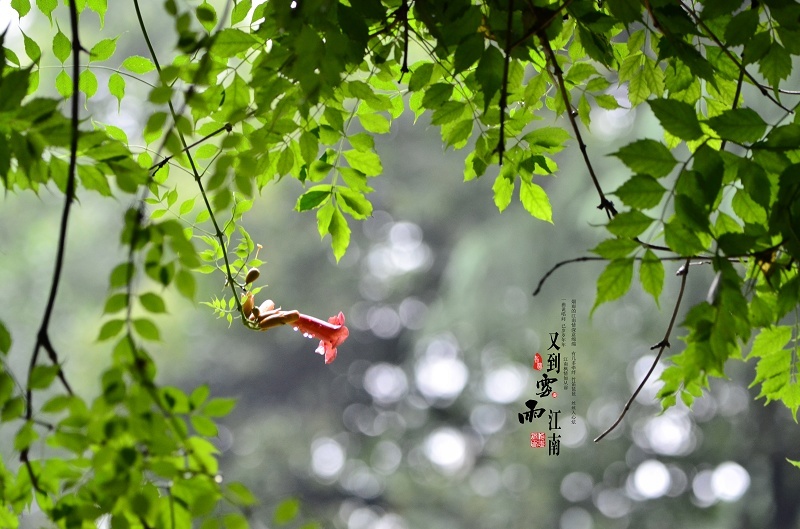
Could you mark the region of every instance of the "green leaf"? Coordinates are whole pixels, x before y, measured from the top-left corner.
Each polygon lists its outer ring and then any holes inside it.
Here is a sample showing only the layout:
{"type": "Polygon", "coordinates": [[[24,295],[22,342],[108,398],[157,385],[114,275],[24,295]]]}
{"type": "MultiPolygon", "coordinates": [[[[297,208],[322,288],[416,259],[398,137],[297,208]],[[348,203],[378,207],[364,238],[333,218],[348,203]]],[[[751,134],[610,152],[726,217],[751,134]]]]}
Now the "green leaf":
{"type": "Polygon", "coordinates": [[[140,296],[140,302],[145,309],[152,313],[165,313],[167,308],[163,299],[160,295],[153,293],[145,293],[140,296]]]}
{"type": "Polygon", "coordinates": [[[330,222],[329,229],[332,239],[332,247],[337,263],[345,253],[350,241],[351,231],[344,217],[338,208],[334,208],[333,214],[330,222]]]}
{"type": "Polygon", "coordinates": [[[767,217],[766,211],[762,206],[755,202],[745,190],[737,190],[731,201],[731,205],[735,213],[746,223],[761,224],[766,223],[767,217]]]}
{"type": "Polygon", "coordinates": [[[324,238],[330,231],[330,226],[335,208],[332,202],[328,202],[322,207],[317,210],[317,222],[320,238],[324,238]]]}
{"type": "Polygon", "coordinates": [[[150,320],[145,318],[133,319],[133,329],[144,339],[154,341],[160,341],[160,333],[157,326],[150,320]]]}
{"type": "Polygon", "coordinates": [[[111,39],[105,39],[100,41],[91,48],[89,62],[95,62],[104,61],[110,58],[114,54],[116,47],[116,42],[118,37],[111,39]]]}
{"type": "Polygon", "coordinates": [[[647,101],[654,114],[666,131],[673,135],[686,141],[695,140],[703,136],[703,132],[700,125],[694,106],[681,101],[666,99],[657,99],[647,101]]]}
{"type": "Polygon", "coordinates": [[[93,97],[96,93],[98,88],[98,84],[97,79],[93,71],[87,69],[81,72],[79,79],[79,89],[86,94],[87,99],[93,97]]]}
{"type": "Polygon", "coordinates": [[[437,108],[433,113],[431,119],[431,125],[439,126],[456,121],[464,115],[467,108],[466,102],[460,101],[447,101],[437,108]]]}
{"type": "Polygon", "coordinates": [[[103,341],[107,340],[116,336],[124,329],[125,321],[120,319],[116,319],[107,321],[101,328],[98,335],[97,341],[103,341]]]}
{"type": "Polygon", "coordinates": [[[390,132],[391,124],[389,120],[383,115],[375,113],[358,114],[359,120],[362,126],[366,131],[378,134],[384,134],[390,132]]]}
{"type": "Polygon", "coordinates": [[[124,97],[126,84],[124,78],[118,73],[114,72],[109,76],[108,85],[108,89],[111,95],[117,99],[118,103],[118,112],[120,109],[121,102],[124,97]]]}
{"type": "Polygon", "coordinates": [[[599,94],[594,96],[595,101],[599,107],[608,110],[615,110],[620,108],[620,104],[614,96],[609,94],[599,94]]]}
{"type": "Polygon", "coordinates": [[[122,62],[121,67],[137,74],[144,74],[149,72],[155,70],[155,66],[152,61],[144,57],[136,55],[133,55],[128,57],[122,62]]]}
{"type": "Polygon", "coordinates": [[[38,44],[32,38],[28,37],[25,33],[20,30],[22,33],[24,42],[24,46],[26,54],[31,60],[34,63],[38,63],[41,56],[41,50],[38,44]]]}
{"type": "Polygon", "coordinates": [[[615,259],[608,264],[598,279],[596,300],[591,312],[592,314],[595,309],[605,302],[612,301],[621,297],[629,290],[632,279],[633,269],[633,259],[627,258],[622,259],[615,259]]]}
{"type": "Polygon", "coordinates": [[[368,134],[364,133],[358,133],[347,137],[347,139],[351,146],[358,151],[364,152],[369,151],[374,149],[374,137],[368,134]]]}
{"type": "Polygon", "coordinates": [[[639,235],[650,226],[654,219],[649,217],[640,211],[635,210],[621,213],[613,217],[608,223],[607,228],[611,233],[619,237],[633,238],[639,235]]]}
{"type": "Polygon", "coordinates": [[[202,404],[206,402],[210,393],[210,387],[206,384],[202,384],[204,385],[197,386],[192,392],[190,396],[190,409],[194,410],[200,408],[202,404]]]}
{"type": "Polygon", "coordinates": [[[243,21],[246,17],[250,10],[252,6],[251,0],[240,0],[234,7],[231,12],[231,25],[235,25],[243,21]]]}
{"type": "Polygon", "coordinates": [[[12,344],[12,340],[11,335],[5,325],[0,320],[0,354],[6,355],[10,350],[12,344]]]}
{"type": "Polygon", "coordinates": [[[26,421],[15,436],[14,445],[14,450],[18,452],[29,448],[39,437],[39,436],[34,427],[33,421],[26,421]]]}
{"type": "Polygon", "coordinates": [[[641,20],[642,5],[640,1],[634,0],[608,0],[607,2],[609,9],[615,18],[619,19],[623,24],[627,25],[633,22],[641,20]]]}
{"type": "Polygon", "coordinates": [[[760,139],[764,134],[766,130],[767,124],[756,112],[749,108],[738,108],[724,111],[723,113],[708,120],[708,124],[719,134],[721,138],[738,143],[751,143],[760,139]]]}
{"type": "Polygon", "coordinates": [[[234,505],[246,507],[254,505],[258,503],[258,501],[254,494],[244,485],[238,482],[230,482],[226,488],[226,496],[234,505]]]}
{"type": "Polygon", "coordinates": [[[304,130],[299,139],[299,144],[302,157],[307,164],[314,162],[317,158],[319,149],[319,142],[316,136],[310,132],[304,130]]]}
{"type": "Polygon", "coordinates": [[[235,407],[236,403],[236,399],[230,398],[215,398],[208,401],[202,409],[203,414],[209,417],[223,417],[228,415],[235,407]]]}
{"type": "Polygon", "coordinates": [[[11,7],[16,10],[20,18],[26,16],[30,11],[31,7],[30,0],[11,0],[11,7]]]}
{"type": "Polygon", "coordinates": [[[542,152],[555,153],[561,151],[564,147],[564,143],[571,138],[569,133],[561,127],[542,127],[532,131],[523,136],[523,140],[527,141],[532,148],[534,152],[542,152]],[[542,149],[537,149],[532,147],[539,147],[542,149]]]}
{"type": "Polygon", "coordinates": [[[752,147],[779,151],[795,149],[800,147],[800,125],[796,124],[790,124],[776,127],[767,135],[766,142],[759,142],[752,147]]]}
{"type": "Polygon", "coordinates": [[[294,165],[295,160],[293,151],[287,147],[280,152],[276,169],[280,175],[284,175],[289,174],[292,169],[294,165]]]}
{"type": "Polygon", "coordinates": [[[52,25],[53,20],[51,15],[58,5],[58,0],[36,0],[36,4],[40,11],[47,17],[52,25]]]}
{"type": "Polygon", "coordinates": [[[299,514],[300,504],[298,500],[294,498],[290,498],[281,502],[276,508],[273,518],[273,524],[280,526],[285,525],[296,519],[299,514]]]}
{"type": "Polygon", "coordinates": [[[350,166],[350,167],[363,173],[368,176],[376,176],[382,173],[383,169],[379,156],[373,152],[364,152],[356,150],[349,150],[342,153],[344,157],[350,166]]]}
{"type": "Polygon", "coordinates": [[[218,433],[217,425],[208,417],[200,415],[191,415],[190,420],[192,426],[199,435],[206,437],[216,437],[218,433]]]}
{"type": "Polygon", "coordinates": [[[665,225],[665,240],[670,249],[682,256],[689,256],[701,253],[706,249],[705,246],[694,232],[679,222],[673,221],[665,225]]]}
{"type": "Polygon", "coordinates": [[[106,301],[103,312],[105,314],[112,314],[120,311],[126,308],[128,303],[128,295],[125,293],[118,293],[110,296],[106,301]]]}
{"type": "Polygon", "coordinates": [[[777,42],[773,42],[768,51],[759,61],[759,70],[763,76],[767,79],[769,85],[777,88],[781,80],[788,78],[792,71],[792,57],[786,49],[777,42]]]}
{"type": "Polygon", "coordinates": [[[331,195],[331,186],[326,184],[327,185],[319,185],[311,188],[298,198],[295,208],[296,211],[305,211],[316,208],[328,201],[331,195]]]}
{"type": "Polygon", "coordinates": [[[101,29],[103,28],[105,15],[107,11],[107,0],[87,0],[87,4],[90,9],[97,13],[100,19],[100,23],[101,29]]]}
{"type": "Polygon", "coordinates": [[[433,63],[427,62],[429,63],[424,63],[415,68],[412,73],[409,82],[408,87],[411,92],[416,92],[422,90],[430,82],[433,70],[433,63]]]}
{"type": "Polygon", "coordinates": [[[212,32],[216,24],[217,18],[216,11],[212,5],[205,1],[197,7],[195,11],[198,20],[207,32],[212,32]]]}
{"type": "Polygon", "coordinates": [[[647,249],[640,264],[639,277],[644,291],[652,295],[657,305],[659,305],[659,299],[663,286],[665,273],[663,264],[659,258],[649,249],[647,249]]]}
{"type": "Polygon", "coordinates": [[[462,148],[471,136],[473,131],[474,123],[473,119],[471,117],[453,123],[452,126],[442,129],[442,137],[448,147],[453,146],[456,148],[462,148]]]}
{"type": "Polygon", "coordinates": [[[60,366],[56,365],[46,365],[48,366],[38,365],[33,368],[29,374],[28,385],[31,389],[48,389],[60,371],[60,366]]]}
{"type": "Polygon", "coordinates": [[[502,53],[494,46],[489,45],[484,51],[475,72],[475,77],[482,90],[484,97],[484,112],[488,111],[488,109],[494,96],[500,89],[502,85],[502,79],[504,64],[504,59],[502,53]]]}
{"type": "Polygon", "coordinates": [[[756,33],[759,21],[759,13],[757,9],[745,9],[734,16],[727,25],[724,36],[728,46],[734,46],[743,44],[756,33]]]}
{"type": "Polygon", "coordinates": [[[232,57],[241,52],[248,50],[259,42],[254,36],[249,33],[233,28],[227,28],[217,33],[210,52],[223,58],[232,57]]]}
{"type": "Polygon", "coordinates": [[[0,415],[0,419],[4,422],[16,419],[22,416],[25,411],[26,403],[25,405],[25,400],[21,395],[8,400],[3,407],[2,412],[0,415]]]}
{"type": "Polygon", "coordinates": [[[792,327],[787,325],[782,325],[762,329],[756,337],[750,352],[745,359],[765,357],[780,351],[788,344],[792,336],[792,327]]]}
{"type": "Polygon", "coordinates": [[[225,529],[249,529],[250,525],[247,520],[242,514],[236,513],[231,513],[224,515],[223,520],[225,529]]]}
{"type": "Polygon", "coordinates": [[[181,269],[175,276],[176,285],[179,292],[186,298],[191,301],[194,300],[196,292],[196,282],[194,276],[191,272],[181,269]]]}
{"type": "Polygon", "coordinates": [[[425,92],[421,103],[423,107],[430,109],[437,109],[450,99],[454,90],[453,85],[448,83],[436,83],[438,84],[431,85],[425,92]]]}
{"type": "Polygon", "coordinates": [[[671,172],[677,161],[663,143],[649,139],[642,139],[625,146],[613,154],[635,172],[648,174],[657,178],[665,176],[671,172]]]}
{"type": "Polygon", "coordinates": [[[185,200],[180,206],[179,211],[180,216],[186,215],[191,212],[194,208],[196,200],[196,197],[185,200]]]}
{"type": "Polygon", "coordinates": [[[636,241],[628,238],[614,238],[612,239],[607,239],[603,241],[590,251],[597,254],[606,259],[617,259],[625,257],[640,246],[636,241]]]}
{"type": "Polygon", "coordinates": [[[355,190],[339,186],[337,189],[337,204],[346,212],[350,214],[353,218],[361,220],[365,219],[372,215],[373,208],[371,203],[365,198],[363,194],[355,190]]]}
{"type": "Polygon", "coordinates": [[[494,201],[499,211],[502,212],[507,208],[511,201],[514,188],[514,176],[509,174],[506,172],[501,172],[496,178],[492,188],[494,193],[494,201]]]}
{"type": "Polygon", "coordinates": [[[59,29],[53,39],[52,49],[55,56],[62,64],[67,60],[71,53],[71,43],[68,37],[59,29]]]}
{"type": "Polygon", "coordinates": [[[524,207],[533,217],[552,223],[552,208],[547,195],[541,186],[521,179],[520,195],[520,199],[524,207]]]}
{"type": "Polygon", "coordinates": [[[649,175],[639,174],[632,177],[613,193],[617,196],[627,205],[633,208],[640,209],[648,209],[657,206],[660,202],[666,190],[656,179],[649,175]]]}
{"type": "Polygon", "coordinates": [[[128,262],[117,265],[111,272],[109,282],[111,288],[118,288],[125,287],[134,274],[134,269],[128,262]]]}
{"type": "Polygon", "coordinates": [[[476,33],[463,41],[456,47],[454,55],[454,74],[462,72],[474,65],[481,57],[485,49],[485,39],[480,35],[476,33]]]}

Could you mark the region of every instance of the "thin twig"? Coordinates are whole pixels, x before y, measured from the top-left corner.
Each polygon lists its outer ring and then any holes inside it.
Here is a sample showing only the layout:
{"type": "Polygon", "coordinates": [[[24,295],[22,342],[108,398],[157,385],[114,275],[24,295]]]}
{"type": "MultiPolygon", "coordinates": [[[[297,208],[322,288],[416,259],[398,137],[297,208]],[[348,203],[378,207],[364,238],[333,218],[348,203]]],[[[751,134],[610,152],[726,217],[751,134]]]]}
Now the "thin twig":
{"type": "MultiPolygon", "coordinates": [[[[544,284],[556,270],[565,265],[578,262],[597,261],[610,261],[611,259],[595,256],[584,256],[561,261],[552,266],[540,280],[535,290],[532,295],[535,296],[539,294],[544,284]]],[[[692,266],[711,263],[712,256],[691,256],[687,258],[693,260],[688,265],[692,266]]],[[[666,256],[658,258],[661,261],[675,261],[688,259],[684,256],[666,256]]],[[[728,261],[738,259],[741,257],[728,257],[728,261]]],[[[676,275],[682,275],[683,267],[681,267],[676,275]]],[[[643,259],[642,257],[634,257],[635,262],[643,259]]]]}
{"type": "Polygon", "coordinates": [[[608,259],[602,257],[588,256],[565,260],[557,263],[542,277],[533,293],[533,296],[537,296],[541,290],[544,284],[547,280],[556,270],[565,265],[578,262],[595,261],[608,261],[608,259]]]}
{"type": "Polygon", "coordinates": [[[587,147],[583,139],[573,113],[573,109],[569,97],[569,93],[566,87],[562,71],[558,63],[545,33],[543,31],[537,34],[547,57],[547,62],[551,64],[553,71],[551,72],[560,88],[562,98],[564,102],[568,118],[574,132],[580,148],[584,161],[596,190],[600,197],[600,204],[596,207],[605,211],[609,219],[613,218],[617,213],[613,202],[607,199],[600,185],[599,181],[588,156],[587,147]]]}
{"type": "Polygon", "coordinates": [[[658,348],[659,350],[650,368],[642,380],[625,405],[621,413],[614,423],[595,439],[594,442],[599,442],[619,425],[627,413],[635,399],[651,376],[664,351],[670,344],[668,340],[674,326],[685,289],[690,263],[690,259],[686,259],[681,276],[681,284],[678,297],[667,329],[662,340],[650,348],[652,350],[658,348]]]}
{"type": "Polygon", "coordinates": [[[498,152],[499,162],[499,166],[503,164],[505,148],[505,124],[508,89],[508,78],[511,52],[513,47],[511,41],[513,21],[513,4],[514,0],[508,0],[508,9],[506,33],[506,43],[504,53],[504,62],[501,86],[501,91],[499,103],[500,111],[499,137],[497,146],[495,150],[498,152]]]}
{"type": "Polygon", "coordinates": [[[186,152],[190,149],[202,143],[224,131],[232,132],[232,124],[226,123],[225,125],[201,138],[181,150],[177,153],[167,156],[155,164],[148,168],[148,171],[158,171],[172,159],[179,154],[186,152]]]}
{"type": "MultiPolygon", "coordinates": [[[[215,235],[220,244],[225,265],[227,280],[229,284],[238,310],[241,315],[243,323],[247,324],[247,320],[241,310],[241,302],[240,297],[236,291],[235,282],[232,275],[230,263],[227,253],[227,248],[225,242],[224,235],[220,229],[202,182],[200,175],[190,151],[184,135],[180,130],[177,130],[179,138],[192,170],[195,181],[200,191],[205,206],[215,231],[215,235]]],[[[141,30],[143,34],[147,46],[157,70],[160,76],[162,70],[156,54],[151,42],[142,17],[138,0],[133,0],[133,2],[141,30]]],[[[170,99],[168,105],[174,123],[178,122],[178,115],[170,99]]]]}
{"type": "MultiPolygon", "coordinates": [[[[514,49],[535,35],[541,32],[549,26],[561,13],[565,9],[572,3],[572,0],[565,0],[565,2],[552,11],[549,18],[543,21],[537,20],[535,25],[531,28],[519,39],[512,44],[511,48],[514,49]]],[[[540,7],[537,11],[538,12],[550,11],[540,7]]]]}
{"type": "Polygon", "coordinates": [[[409,43],[409,7],[408,0],[403,0],[401,7],[397,11],[397,16],[403,16],[404,40],[403,47],[404,45],[403,60],[400,72],[401,72],[400,80],[402,81],[403,76],[410,71],[408,65],[409,43]]]}

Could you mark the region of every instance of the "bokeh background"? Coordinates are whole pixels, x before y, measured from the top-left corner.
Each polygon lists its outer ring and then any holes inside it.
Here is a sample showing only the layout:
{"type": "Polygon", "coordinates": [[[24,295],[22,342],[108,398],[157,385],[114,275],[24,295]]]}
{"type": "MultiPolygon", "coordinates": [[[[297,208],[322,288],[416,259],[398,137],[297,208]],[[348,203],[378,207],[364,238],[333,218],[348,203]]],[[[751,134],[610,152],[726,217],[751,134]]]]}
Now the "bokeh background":
{"type": "MultiPolygon", "coordinates": [[[[562,529],[623,528],[798,528],[800,473],[785,458],[800,459],[799,428],[786,408],[754,400],[752,362],[736,362],[690,410],[680,405],[660,414],[656,381],[645,386],[621,426],[599,444],[591,441],[614,420],[654,358],[649,348],[663,337],[678,290],[677,263],[665,262],[667,276],[659,307],[636,286],[624,299],[591,312],[601,263],[575,263],[557,270],[536,298],[530,295],[544,274],[559,261],[583,255],[603,238],[604,217],[575,145],[560,154],[558,175],[540,179],[554,207],[554,225],[532,219],[516,201],[501,215],[492,203],[492,173],[475,182],[461,183],[465,152],[443,151],[435,129],[403,115],[387,136],[376,139],[386,173],[373,181],[375,214],[368,221],[352,224],[353,236],[347,255],[336,265],[327,241],[320,242],[313,215],[291,210],[302,185],[288,179],[267,187],[243,221],[254,240],[262,245],[261,294],[283,306],[324,318],[343,310],[351,336],[328,367],[313,351],[317,345],[285,327],[258,334],[215,318],[209,308],[174,298],[161,322],[164,340],[155,353],[161,383],[189,389],[207,383],[215,396],[234,396],[240,403],[222,423],[218,440],[224,479],[244,481],[262,501],[250,515],[254,528],[270,527],[275,504],[288,497],[299,498],[303,518],[336,529],[558,527],[562,529]],[[560,331],[562,299],[569,308],[574,298],[577,308],[577,346],[562,349],[564,363],[576,351],[576,421],[572,424],[567,392],[545,405],[561,412],[562,442],[559,456],[530,446],[530,432],[547,430],[547,416],[525,425],[516,419],[542,376],[531,367],[536,351],[546,358],[550,332],[560,331]]],[[[109,355],[108,345],[95,342],[111,268],[125,257],[117,236],[126,203],[82,193],[72,220],[64,281],[52,333],[79,393],[92,398],[109,355]]],[[[45,188],[40,193],[4,194],[0,207],[0,317],[13,332],[14,346],[7,363],[23,378],[52,268],[61,196],[45,188]]],[[[646,109],[595,112],[587,143],[606,192],[615,189],[627,174],[608,154],[637,137],[661,137],[657,123],[646,109]]],[[[147,88],[130,80],[122,109],[104,90],[103,78],[114,70],[97,70],[101,92],[89,103],[96,120],[120,125],[139,146],[147,88]]],[[[121,33],[117,53],[147,54],[126,2],[109,11],[101,38],[94,14],[83,15],[87,42],[121,33]]],[[[145,15],[158,49],[170,50],[172,28],[159,3],[145,4],[145,15]]],[[[705,298],[713,274],[699,266],[690,275],[684,308],[705,298]]],[[[0,25],[12,24],[6,43],[21,52],[21,39],[9,0],[0,0],[0,25]]],[[[30,37],[48,42],[54,30],[47,20],[29,14],[22,26],[30,37]]],[[[222,276],[203,276],[198,302],[222,294],[222,276]]],[[[61,66],[45,52],[41,84],[50,87],[61,66]]],[[[13,467],[11,428],[0,429],[0,455],[13,467]]],[[[186,197],[194,193],[191,180],[173,172],[173,182],[186,197]]],[[[657,373],[682,346],[677,329],[657,373]]],[[[39,526],[35,511],[23,520],[23,527],[39,526]]],[[[545,112],[543,124],[562,124],[545,112]]]]}

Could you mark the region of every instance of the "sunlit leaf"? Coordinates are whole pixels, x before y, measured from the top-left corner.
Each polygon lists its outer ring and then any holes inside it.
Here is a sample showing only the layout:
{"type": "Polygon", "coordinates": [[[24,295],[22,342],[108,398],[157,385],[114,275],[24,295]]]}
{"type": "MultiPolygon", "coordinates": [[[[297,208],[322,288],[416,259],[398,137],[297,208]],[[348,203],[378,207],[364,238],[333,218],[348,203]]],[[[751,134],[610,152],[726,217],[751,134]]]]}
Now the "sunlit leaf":
{"type": "Polygon", "coordinates": [[[591,312],[593,313],[595,309],[605,302],[612,301],[621,297],[629,290],[632,279],[633,271],[633,259],[613,259],[606,267],[598,279],[596,300],[591,312]]]}
{"type": "Polygon", "coordinates": [[[666,147],[662,143],[649,139],[642,139],[626,145],[614,154],[636,173],[641,173],[648,174],[657,178],[665,176],[669,174],[677,163],[677,161],[666,147]]]}

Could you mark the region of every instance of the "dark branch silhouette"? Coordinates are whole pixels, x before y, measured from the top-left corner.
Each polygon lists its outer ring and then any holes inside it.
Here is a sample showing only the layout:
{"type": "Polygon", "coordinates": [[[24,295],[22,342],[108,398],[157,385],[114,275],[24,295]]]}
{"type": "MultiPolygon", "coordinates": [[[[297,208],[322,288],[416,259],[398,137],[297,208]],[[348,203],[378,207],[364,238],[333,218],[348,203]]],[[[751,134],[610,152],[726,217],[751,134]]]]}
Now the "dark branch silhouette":
{"type": "Polygon", "coordinates": [[[635,399],[651,376],[665,349],[670,346],[668,338],[672,332],[682,300],[685,289],[691,259],[686,259],[684,265],[679,271],[681,278],[681,284],[678,296],[668,327],[662,340],[650,348],[652,350],[658,348],[659,350],[649,369],[636,389],[628,400],[619,416],[611,426],[610,426],[593,441],[599,442],[619,425],[627,413],[635,399]]]}

